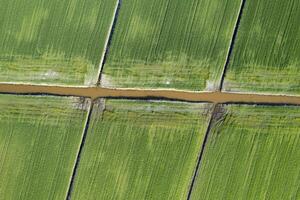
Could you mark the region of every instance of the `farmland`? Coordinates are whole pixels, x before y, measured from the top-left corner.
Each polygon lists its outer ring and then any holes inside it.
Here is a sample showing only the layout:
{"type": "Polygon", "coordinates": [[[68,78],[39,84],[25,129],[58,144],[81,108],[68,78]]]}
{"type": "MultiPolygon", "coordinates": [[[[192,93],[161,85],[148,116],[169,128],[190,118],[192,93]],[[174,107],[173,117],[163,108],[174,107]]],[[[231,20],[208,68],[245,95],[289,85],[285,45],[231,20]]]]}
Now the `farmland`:
{"type": "Polygon", "coordinates": [[[0,181],[0,199],[3,200],[11,199],[18,200],[64,199],[65,198],[82,135],[89,104],[88,101],[84,102],[80,102],[78,98],[44,97],[21,96],[7,95],[0,95],[0,181]]]}
{"type": "Polygon", "coordinates": [[[205,149],[204,156],[197,178],[196,185],[191,199],[299,199],[300,171],[300,151],[299,147],[300,143],[300,108],[291,106],[256,106],[234,105],[223,106],[223,117],[215,120],[205,149]]]}
{"type": "Polygon", "coordinates": [[[300,6],[300,0],[96,0],[0,0],[0,200],[142,200],[146,199],[171,200],[221,200],[300,199],[300,6]]]}
{"type": "Polygon", "coordinates": [[[210,116],[211,106],[207,104],[196,104],[161,102],[151,102],[127,100],[101,100],[95,104],[92,115],[88,133],[75,182],[75,187],[71,199],[182,199],[186,198],[192,176],[195,169],[199,149],[201,146],[210,116]]]}
{"type": "Polygon", "coordinates": [[[105,43],[112,20],[115,7],[117,0],[89,0],[85,1],[75,0],[33,0],[29,1],[19,0],[10,0],[8,1],[1,1],[0,12],[0,82],[10,82],[33,83],[73,85],[91,85],[96,83],[98,78],[99,65],[104,48],[105,43]]]}
{"type": "Polygon", "coordinates": [[[246,1],[245,11],[241,19],[236,44],[235,42],[234,52],[226,75],[224,87],[226,91],[249,92],[266,93],[287,94],[300,95],[300,29],[299,25],[300,17],[300,1],[290,0],[292,1],[274,0],[253,0],[251,1],[246,1]]]}
{"type": "Polygon", "coordinates": [[[184,0],[165,1],[157,0],[127,0],[122,2],[107,61],[104,67],[101,82],[102,86],[106,87],[139,88],[172,88],[184,90],[215,90],[218,86],[236,21],[240,7],[241,0],[184,0]]]}

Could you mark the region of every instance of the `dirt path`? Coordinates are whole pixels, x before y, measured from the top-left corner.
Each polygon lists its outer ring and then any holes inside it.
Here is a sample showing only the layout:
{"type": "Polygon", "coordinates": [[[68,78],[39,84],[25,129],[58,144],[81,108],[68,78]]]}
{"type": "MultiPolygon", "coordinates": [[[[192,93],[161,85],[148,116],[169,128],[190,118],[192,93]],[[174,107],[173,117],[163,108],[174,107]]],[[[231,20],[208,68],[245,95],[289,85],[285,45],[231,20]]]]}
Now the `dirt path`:
{"type": "Polygon", "coordinates": [[[72,96],[88,97],[94,99],[102,97],[127,98],[154,99],[165,99],[185,101],[196,102],[228,103],[238,103],[261,104],[287,104],[300,105],[300,96],[286,96],[272,95],[250,94],[242,94],[223,92],[189,92],[185,91],[163,90],[146,90],[124,89],[111,89],[95,87],[74,87],[52,86],[29,85],[15,84],[0,84],[0,93],[21,94],[47,94],[51,95],[72,96]]]}

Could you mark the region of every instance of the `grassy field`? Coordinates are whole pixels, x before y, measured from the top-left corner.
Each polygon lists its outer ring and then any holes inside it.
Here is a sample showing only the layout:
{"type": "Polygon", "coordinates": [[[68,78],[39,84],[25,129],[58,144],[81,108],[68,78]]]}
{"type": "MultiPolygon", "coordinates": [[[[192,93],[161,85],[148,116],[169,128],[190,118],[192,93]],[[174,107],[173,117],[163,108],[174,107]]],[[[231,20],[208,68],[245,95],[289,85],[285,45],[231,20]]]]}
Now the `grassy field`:
{"type": "Polygon", "coordinates": [[[215,120],[206,147],[201,167],[196,180],[196,186],[193,191],[192,199],[237,199],[235,200],[244,199],[254,200],[261,199],[300,199],[300,191],[299,187],[300,183],[300,134],[299,130],[300,124],[300,107],[276,106],[256,106],[232,105],[224,107],[224,117],[215,120]]]}
{"type": "Polygon", "coordinates": [[[281,0],[253,0],[246,2],[245,10],[241,22],[234,51],[226,77],[225,82],[225,90],[229,91],[250,92],[272,93],[291,94],[300,94],[300,28],[299,24],[300,18],[300,1],[294,0],[287,1],[281,0]]]}
{"type": "Polygon", "coordinates": [[[65,198],[82,135],[87,113],[88,102],[84,103],[77,98],[45,97],[20,96],[8,95],[0,95],[0,181],[0,200],[6,200],[10,199],[17,200],[34,200],[55,199],[60,200],[65,198]]]}
{"type": "Polygon", "coordinates": [[[198,155],[204,136],[207,127],[210,114],[211,106],[207,104],[196,104],[136,101],[122,100],[106,100],[105,104],[101,101],[96,104],[92,114],[91,122],[85,146],[75,181],[75,187],[72,195],[72,199],[179,199],[186,199],[188,190],[197,160],[198,155]]]}
{"type": "Polygon", "coordinates": [[[58,0],[33,0],[29,1],[23,0],[1,0],[0,15],[0,82],[21,82],[50,84],[87,85],[95,84],[97,82],[100,60],[103,53],[105,43],[117,0],[66,0],[62,1],[58,0]]]}
{"type": "Polygon", "coordinates": [[[149,88],[170,88],[192,90],[213,90],[217,88],[220,80],[221,73],[229,47],[230,42],[241,2],[240,0],[168,0],[164,1],[158,0],[127,0],[122,3],[107,62],[104,68],[101,84],[106,87],[121,87],[126,88],[130,87],[149,88]]]}

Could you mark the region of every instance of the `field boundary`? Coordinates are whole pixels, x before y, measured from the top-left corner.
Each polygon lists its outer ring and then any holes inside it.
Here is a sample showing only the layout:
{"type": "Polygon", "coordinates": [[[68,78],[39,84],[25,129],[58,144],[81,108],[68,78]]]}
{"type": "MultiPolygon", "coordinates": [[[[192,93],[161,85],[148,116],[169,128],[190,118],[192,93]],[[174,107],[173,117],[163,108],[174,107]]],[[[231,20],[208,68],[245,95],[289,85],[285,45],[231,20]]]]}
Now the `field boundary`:
{"type": "Polygon", "coordinates": [[[221,76],[221,77],[219,85],[219,90],[221,91],[223,89],[224,85],[225,78],[228,67],[230,63],[230,59],[232,55],[235,43],[237,37],[238,31],[240,24],[244,9],[245,8],[246,0],[241,0],[241,2],[240,9],[238,14],[236,23],[234,28],[232,37],[230,43],[227,56],[225,62],[221,76]]]}
{"type": "Polygon", "coordinates": [[[114,11],[114,12],[110,26],[106,39],[105,45],[101,59],[99,66],[98,76],[97,77],[97,81],[96,85],[99,86],[100,86],[102,73],[109,51],[116,25],[119,14],[119,13],[121,6],[122,0],[116,0],[116,5],[114,11]]]}
{"type": "Polygon", "coordinates": [[[89,107],[86,120],[84,126],[82,135],[77,153],[76,158],[72,171],[72,173],[68,187],[68,190],[66,196],[66,200],[70,200],[73,190],[75,181],[77,174],[79,164],[80,160],[82,154],[86,139],[90,123],[91,119],[92,112],[94,104],[94,102],[91,102],[89,107]]]}
{"type": "Polygon", "coordinates": [[[213,122],[215,118],[217,111],[218,104],[214,104],[212,110],[212,111],[205,134],[203,142],[201,143],[201,147],[200,147],[198,155],[197,160],[196,166],[191,180],[191,184],[190,184],[188,189],[187,200],[190,200],[191,198],[192,193],[194,188],[195,182],[200,169],[203,155],[204,155],[205,147],[207,143],[209,135],[211,131],[212,125],[213,127],[213,122]]]}

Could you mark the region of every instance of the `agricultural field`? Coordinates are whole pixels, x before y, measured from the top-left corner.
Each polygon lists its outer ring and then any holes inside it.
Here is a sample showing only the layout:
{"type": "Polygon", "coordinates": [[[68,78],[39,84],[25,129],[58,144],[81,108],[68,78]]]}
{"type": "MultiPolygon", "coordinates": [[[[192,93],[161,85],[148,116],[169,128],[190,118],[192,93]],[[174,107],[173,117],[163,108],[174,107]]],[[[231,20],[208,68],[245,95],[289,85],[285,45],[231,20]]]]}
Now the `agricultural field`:
{"type": "Polygon", "coordinates": [[[218,88],[221,76],[229,48],[234,28],[240,8],[241,0],[169,0],[165,1],[157,0],[124,0],[121,5],[106,64],[104,66],[101,82],[101,86],[113,88],[119,87],[124,88],[160,88],[201,91],[202,90],[214,90],[218,88]]]}
{"type": "Polygon", "coordinates": [[[300,108],[291,106],[257,106],[235,105],[228,105],[219,110],[223,113],[223,117],[214,120],[212,128],[205,148],[204,155],[196,180],[196,186],[193,191],[192,199],[251,199],[255,200],[260,199],[300,199],[300,192],[299,188],[300,182],[300,151],[299,147],[300,143],[300,108]]]}
{"type": "Polygon", "coordinates": [[[89,102],[83,102],[78,98],[47,97],[4,95],[0,95],[0,181],[0,200],[6,200],[10,199],[19,200],[65,199],[83,132],[83,128],[85,124],[89,102]]]}
{"type": "Polygon", "coordinates": [[[0,82],[35,83],[63,85],[95,85],[98,79],[99,65],[112,21],[117,0],[66,0],[62,1],[58,0],[0,0],[0,71],[0,82]]]}
{"type": "Polygon", "coordinates": [[[268,93],[285,94],[300,95],[300,28],[299,24],[300,18],[300,1],[294,0],[289,1],[279,0],[252,0],[246,2],[245,9],[241,19],[237,39],[235,43],[232,57],[226,74],[224,87],[225,91],[268,93]]]}
{"type": "Polygon", "coordinates": [[[211,107],[209,104],[195,104],[171,102],[124,100],[113,100],[100,100],[94,105],[84,150],[81,158],[73,192],[71,198],[75,200],[80,199],[186,199],[193,174],[195,170],[199,150],[201,147],[210,117],[211,107]]]}
{"type": "Polygon", "coordinates": [[[48,0],[0,0],[0,200],[145,200],[221,200],[300,199],[300,0],[48,0]]]}

